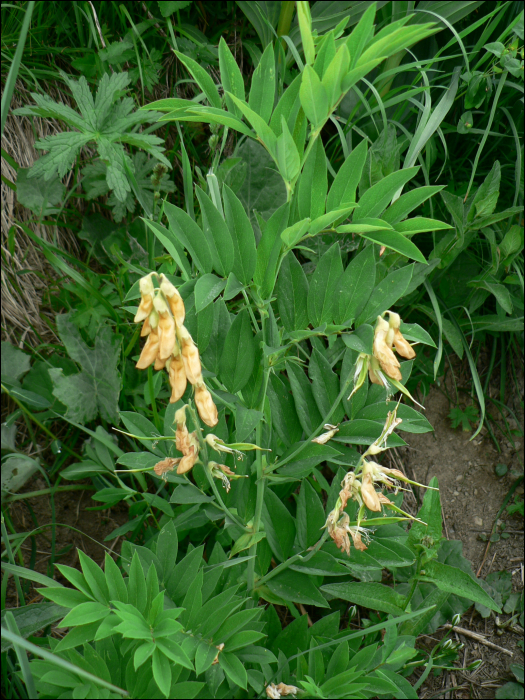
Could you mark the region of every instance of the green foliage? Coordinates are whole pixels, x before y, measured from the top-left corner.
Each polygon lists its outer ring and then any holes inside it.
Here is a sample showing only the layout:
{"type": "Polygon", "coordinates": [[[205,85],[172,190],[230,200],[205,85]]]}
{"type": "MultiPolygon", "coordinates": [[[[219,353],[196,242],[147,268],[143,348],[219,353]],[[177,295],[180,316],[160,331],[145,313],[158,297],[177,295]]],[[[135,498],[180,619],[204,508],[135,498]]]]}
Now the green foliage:
{"type": "MultiPolygon", "coordinates": [[[[446,668],[458,655],[445,638],[429,653],[416,650],[416,641],[474,604],[482,614],[524,614],[503,577],[478,581],[458,542],[443,538],[439,486],[432,478],[416,519],[402,510],[402,494],[388,490],[397,476],[380,466],[382,450],[407,444],[399,434],[433,430],[426,418],[408,403],[388,401],[398,391],[411,400],[415,371],[434,361],[434,378],[440,369],[444,342],[469,360],[483,420],[486,408],[468,334],[502,333],[519,327],[522,304],[522,137],[507,75],[520,82],[522,23],[507,6],[482,10],[472,37],[472,7],[446,3],[439,10],[458,30],[448,45],[439,33],[446,23],[425,23],[426,13],[410,15],[404,3],[357,4],[332,12],[326,3],[296,3],[297,21],[292,25],[292,3],[236,3],[252,24],[243,27],[243,63],[220,23],[213,22],[213,42],[187,22],[208,3],[146,3],[151,19],[118,10],[131,23],[116,41],[102,21],[105,48],[90,49],[72,63],[84,75],[77,81],[62,73],[79,111],[38,92],[17,114],[57,119],[71,129],[36,142],[47,153],[28,171],[18,169],[17,200],[39,217],[71,217],[66,204],[82,183],[86,201],[109,206],[120,227],[91,210],[76,227],[89,252],[87,264],[34,236],[59,278],[55,303],[57,334],[64,348],[39,348],[37,359],[6,343],[1,389],[75,461],[58,460],[50,473],[69,481],[92,480],[95,509],[129,508],[128,519],[105,539],[123,538],[117,562],[108,554],[103,568],[79,551],[79,569],[54,563],[67,585],[17,565],[12,551],[26,536],[5,537],[8,573],[38,583],[45,603],[21,607],[3,616],[10,675],[45,697],[79,696],[182,697],[261,696],[270,684],[294,684],[305,697],[414,697],[432,667],[446,668]],[[150,274],[156,292],[163,278],[176,287],[184,303],[184,325],[198,346],[203,381],[219,413],[203,424],[194,409],[197,395],[189,382],[174,402],[168,373],[163,369],[138,370],[140,326],[131,327],[141,295],[140,280],[150,274]],[[150,91],[163,70],[170,85],[172,61],[162,61],[160,35],[183,77],[174,95],[139,108],[123,93],[133,82],[150,91]],[[381,357],[381,322],[395,326],[387,311],[400,313],[403,338],[417,344],[415,359],[399,355],[399,375],[381,357]],[[174,415],[182,406],[200,458],[191,471],[180,474],[174,415]],[[27,638],[58,620],[70,630],[59,640],[45,635],[38,648],[27,638]],[[62,427],[89,435],[82,445],[53,436],[55,420],[62,427]],[[367,624],[348,632],[348,603],[361,608],[367,624]],[[175,187],[164,171],[179,157],[182,173],[175,187]],[[170,152],[150,131],[170,128],[170,152]],[[499,161],[483,149],[488,136],[497,140],[499,161]],[[427,667],[414,688],[406,679],[418,665],[427,667]],[[439,46],[429,71],[419,58],[435,51],[428,38],[439,46]],[[289,611],[294,620],[284,628],[275,608],[289,611]],[[67,196],[62,178],[76,166],[67,196]],[[254,67],[251,81],[246,79],[247,53],[254,67]],[[94,98],[88,79],[98,84],[94,98]],[[90,162],[87,147],[99,156],[90,162]]],[[[13,492],[37,465],[15,451],[15,413],[1,429],[7,479],[1,490],[13,492]]],[[[475,405],[451,411],[452,426],[469,430],[479,416],[475,405]]]]}
{"type": "Polygon", "coordinates": [[[65,131],[36,141],[35,148],[49,152],[39,159],[28,173],[28,178],[39,178],[47,182],[56,177],[63,178],[73,167],[81,149],[94,141],[101,161],[96,172],[88,171],[88,196],[93,193],[93,185],[89,180],[105,171],[106,190],[113,193],[117,201],[124,204],[131,190],[128,172],[134,173],[135,165],[124,149],[124,143],[143,149],[167,167],[172,167],[161,150],[162,139],[156,136],[136,132],[137,127],[155,119],[157,115],[152,112],[133,112],[134,104],[132,97],[121,97],[131,80],[126,72],[104,75],[100,82],[94,99],[85,76],[76,81],[62,73],[62,78],[70,90],[81,113],[64,104],[53,101],[49,96],[31,93],[36,105],[15,110],[15,114],[53,118],[64,122],[75,131],[65,131]]]}
{"type": "Polygon", "coordinates": [[[473,404],[466,406],[464,410],[457,406],[451,410],[448,417],[451,419],[453,429],[461,426],[462,429],[467,432],[472,430],[471,423],[475,423],[479,418],[479,409],[473,404]]]}

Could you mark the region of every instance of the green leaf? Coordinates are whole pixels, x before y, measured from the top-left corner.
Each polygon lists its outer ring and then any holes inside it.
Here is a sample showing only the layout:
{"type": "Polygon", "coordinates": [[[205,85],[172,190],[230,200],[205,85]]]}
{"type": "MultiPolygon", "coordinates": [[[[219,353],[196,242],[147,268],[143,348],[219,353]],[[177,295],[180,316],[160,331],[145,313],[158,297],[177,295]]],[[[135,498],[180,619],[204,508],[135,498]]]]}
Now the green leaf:
{"type": "MultiPolygon", "coordinates": [[[[358,232],[359,235],[377,244],[398,252],[406,257],[422,263],[426,263],[426,259],[416,245],[404,236],[396,231],[376,231],[372,232],[358,232]]],[[[359,222],[353,225],[359,228],[359,222]]]]}
{"type": "Polygon", "coordinates": [[[297,505],[297,536],[302,549],[304,550],[316,544],[320,538],[324,524],[326,519],[323,506],[318,494],[308,480],[305,479],[302,483],[299,494],[297,505]]]}
{"type": "Polygon", "coordinates": [[[203,68],[194,60],[177,51],[175,51],[178,58],[183,63],[195,80],[200,88],[205,94],[210,104],[214,107],[220,109],[222,105],[220,96],[219,95],[215,84],[207,71],[203,68]]]}
{"type": "Polygon", "coordinates": [[[230,231],[234,248],[234,256],[233,271],[236,277],[245,285],[250,285],[255,271],[257,255],[255,241],[255,236],[249,219],[241,202],[231,189],[225,184],[223,187],[223,193],[226,222],[230,231]]]}
{"type": "Polygon", "coordinates": [[[171,672],[171,666],[168,659],[157,646],[153,652],[152,659],[152,667],[153,677],[157,685],[165,697],[168,698],[170,694],[171,681],[172,677],[171,672]]]}
{"type": "Polygon", "coordinates": [[[243,204],[252,224],[258,241],[261,236],[261,231],[255,213],[256,211],[266,222],[278,208],[286,202],[286,191],[284,183],[271,157],[261,144],[251,139],[247,139],[237,147],[234,155],[242,159],[240,166],[244,168],[246,173],[243,183],[236,193],[243,204]]]}
{"type": "Polygon", "coordinates": [[[120,342],[110,328],[105,326],[100,329],[96,337],[94,348],[88,347],[84,342],[77,328],[70,320],[71,314],[59,314],[56,319],[59,335],[70,357],[81,366],[81,372],[64,377],[62,368],[52,368],[48,370],[53,383],[53,393],[67,408],[66,418],[84,424],[100,415],[105,420],[115,423],[119,423],[118,402],[121,385],[121,380],[117,367],[120,354],[120,342]]]}
{"type": "Polygon", "coordinates": [[[454,566],[450,566],[434,560],[431,560],[424,565],[424,571],[419,580],[434,583],[440,590],[466,598],[470,601],[482,604],[494,611],[501,614],[501,609],[474,579],[465,572],[454,566]]]}
{"type": "Polygon", "coordinates": [[[311,578],[307,575],[296,571],[292,571],[288,569],[276,575],[266,584],[269,590],[275,595],[285,600],[323,608],[328,608],[329,606],[325,599],[320,593],[318,588],[313,582],[311,578]]]}
{"type": "Polygon", "coordinates": [[[342,276],[334,294],[334,318],[337,323],[352,322],[368,302],[375,285],[376,266],[373,246],[367,246],[363,251],[353,258],[342,276]]]}
{"type": "Polygon", "coordinates": [[[236,442],[245,442],[263,417],[263,412],[256,410],[246,408],[240,404],[237,408],[235,426],[236,424],[236,442]]]}
{"type": "MultiPolygon", "coordinates": [[[[315,400],[323,419],[326,419],[332,406],[335,402],[339,394],[339,380],[336,374],[333,372],[327,359],[315,348],[311,356],[309,367],[309,374],[312,380],[312,388],[315,400]]],[[[340,422],[344,415],[344,410],[340,402],[330,420],[334,423],[340,422]]]]}
{"type": "Polygon", "coordinates": [[[175,12],[185,8],[191,4],[191,0],[163,0],[157,3],[161,14],[164,18],[171,16],[175,12]]]}
{"type": "Polygon", "coordinates": [[[299,172],[301,163],[301,159],[294,140],[289,130],[283,115],[281,118],[282,124],[281,123],[282,134],[277,138],[276,149],[276,158],[280,173],[284,180],[288,182],[292,182],[299,172]]]}
{"type": "Polygon", "coordinates": [[[257,262],[254,277],[255,284],[261,287],[261,293],[265,299],[271,292],[275,284],[277,272],[277,267],[282,245],[281,234],[284,230],[288,222],[289,210],[289,205],[285,204],[278,209],[271,217],[267,223],[262,237],[257,250],[257,262]]]}
{"type": "Polygon", "coordinates": [[[399,188],[402,187],[416,175],[419,170],[419,166],[405,169],[389,174],[367,190],[359,201],[359,218],[379,217],[388,205],[399,188]]]}
{"type": "Polygon", "coordinates": [[[499,161],[495,161],[494,165],[482,184],[476,192],[470,204],[467,214],[467,221],[471,222],[475,219],[482,219],[489,216],[494,212],[499,196],[501,177],[501,170],[499,161]]]}
{"type": "Polygon", "coordinates": [[[326,89],[322,84],[320,78],[312,67],[307,65],[302,74],[302,78],[300,90],[300,98],[303,109],[307,117],[312,124],[315,130],[319,130],[325,122],[328,116],[330,106],[328,102],[328,95],[326,89]]]}
{"type": "Polygon", "coordinates": [[[326,205],[328,211],[334,210],[347,204],[356,201],[356,191],[360,180],[367,155],[367,142],[364,138],[353,150],[340,168],[333,182],[329,192],[326,205]]]}
{"type": "Polygon", "coordinates": [[[342,583],[330,584],[322,586],[320,590],[337,598],[345,600],[372,610],[398,615],[403,613],[404,597],[396,592],[391,588],[380,583],[374,583],[370,582],[360,583],[342,583]]]}
{"type": "Polygon", "coordinates": [[[301,446],[301,452],[298,456],[293,458],[284,466],[279,469],[279,475],[293,477],[299,479],[309,476],[317,465],[324,461],[334,459],[340,456],[341,452],[327,445],[321,445],[310,442],[307,446],[303,448],[303,443],[292,444],[283,456],[283,460],[287,458],[289,454],[294,453],[297,448],[301,446]]]}
{"type": "Polygon", "coordinates": [[[208,273],[198,278],[195,287],[195,308],[197,313],[200,312],[213,302],[226,286],[226,280],[218,278],[213,273],[208,273]]]}
{"type": "Polygon", "coordinates": [[[309,218],[307,218],[297,222],[284,230],[281,234],[281,238],[283,242],[288,248],[292,248],[296,246],[307,232],[311,222],[309,218]]]}
{"type": "Polygon", "coordinates": [[[17,172],[16,187],[16,194],[18,202],[35,213],[40,217],[50,215],[57,212],[57,208],[63,200],[65,188],[58,177],[45,180],[42,177],[29,179],[28,174],[30,170],[26,168],[19,168],[17,172]]]}
{"type": "Polygon", "coordinates": [[[219,653],[219,665],[231,683],[246,690],[248,680],[246,671],[242,663],[235,654],[222,651],[224,652],[219,653]]]}
{"type": "Polygon", "coordinates": [[[226,336],[220,362],[220,377],[227,389],[232,393],[239,391],[246,385],[252,373],[255,359],[255,348],[251,325],[250,317],[247,309],[243,309],[235,318],[226,336]]]}
{"type": "Polygon", "coordinates": [[[2,383],[10,385],[17,383],[19,378],[30,370],[30,356],[6,341],[2,341],[1,346],[2,361],[1,366],[1,377],[2,383]]]}
{"type": "Polygon", "coordinates": [[[396,231],[406,236],[422,232],[439,231],[449,229],[453,227],[443,222],[422,217],[417,217],[394,224],[394,227],[396,231]]]}
{"type": "Polygon", "coordinates": [[[368,324],[363,324],[353,332],[348,334],[343,334],[342,338],[346,346],[359,353],[364,353],[369,355],[373,354],[373,348],[374,330],[372,326],[368,324]]]}
{"type": "Polygon", "coordinates": [[[356,327],[364,323],[371,322],[375,322],[377,315],[381,313],[387,309],[391,309],[396,302],[404,295],[412,276],[414,265],[412,264],[398,269],[391,273],[375,287],[369,299],[364,308],[358,316],[355,323],[356,327]]]}
{"type": "Polygon", "coordinates": [[[370,232],[377,231],[392,231],[394,227],[380,219],[370,218],[361,219],[356,216],[351,224],[346,224],[337,228],[337,233],[356,233],[360,235],[370,232]]]}
{"type": "Polygon", "coordinates": [[[341,254],[338,243],[334,243],[320,259],[311,278],[307,301],[308,318],[314,329],[325,323],[330,323],[334,317],[334,302],[336,289],[343,272],[341,254]]]}
{"type": "Polygon", "coordinates": [[[347,47],[344,43],[338,50],[336,54],[324,72],[322,79],[322,83],[326,90],[330,107],[334,108],[342,94],[342,79],[347,75],[351,58],[347,47]]]}
{"type": "Polygon", "coordinates": [[[233,270],[234,254],[234,248],[232,238],[227,226],[221,215],[209,197],[200,187],[196,186],[195,191],[201,207],[204,234],[208,241],[212,256],[214,267],[221,276],[226,277],[233,270]]]}
{"type": "MultiPolygon", "coordinates": [[[[54,603],[42,602],[44,603],[32,604],[17,608],[9,608],[9,612],[14,616],[18,631],[21,636],[26,639],[35,633],[62,618],[66,614],[67,610],[61,606],[54,603]]],[[[13,647],[12,643],[2,637],[1,649],[2,653],[13,647]]],[[[7,609],[2,612],[2,624],[5,628],[5,616],[7,609]]]]}
{"type": "Polygon", "coordinates": [[[365,11],[361,16],[359,21],[345,41],[347,47],[351,58],[351,67],[354,68],[362,53],[365,46],[370,40],[373,33],[374,20],[376,11],[376,6],[373,2],[365,11]]]}
{"type": "Polygon", "coordinates": [[[485,289],[495,296],[497,301],[506,313],[511,314],[513,310],[513,304],[511,295],[508,289],[504,285],[495,283],[487,280],[472,280],[467,283],[469,287],[474,287],[480,289],[485,289]]]}
{"type": "Polygon", "coordinates": [[[306,63],[310,66],[315,62],[315,46],[312,31],[312,21],[309,4],[308,2],[297,2],[297,16],[306,63]]]}
{"type": "Polygon", "coordinates": [[[453,429],[454,428],[462,427],[463,431],[468,432],[472,430],[471,422],[476,423],[479,419],[479,408],[473,404],[469,404],[463,411],[459,406],[453,408],[448,415],[451,420],[453,429]]]}
{"type": "Polygon", "coordinates": [[[268,542],[274,554],[278,560],[282,562],[286,560],[290,555],[295,538],[296,531],[293,517],[279,497],[269,488],[267,488],[264,497],[264,503],[262,513],[262,519],[268,542]]]}
{"type": "Polygon", "coordinates": [[[159,118],[158,122],[180,121],[199,122],[224,125],[253,139],[255,135],[251,129],[235,115],[224,110],[209,106],[196,105],[189,108],[169,113],[159,118]]]}
{"type": "Polygon", "coordinates": [[[60,625],[60,627],[73,627],[83,625],[102,620],[109,615],[111,611],[108,606],[97,602],[87,602],[78,605],[65,616],[60,625]]]}
{"type": "Polygon", "coordinates": [[[282,324],[289,331],[306,329],[309,323],[306,304],[304,302],[309,292],[308,281],[301,265],[293,252],[289,252],[283,259],[279,274],[277,289],[277,301],[282,324]]]}
{"type": "Polygon", "coordinates": [[[312,434],[322,422],[322,417],[317,407],[314,396],[311,384],[303,370],[294,363],[287,363],[287,373],[290,383],[295,404],[297,415],[303,429],[307,435],[312,434]]]}
{"type": "Polygon", "coordinates": [[[241,100],[245,100],[244,81],[241,72],[234,57],[231,52],[223,37],[220,38],[218,49],[219,59],[219,63],[222,85],[225,93],[226,103],[229,111],[240,117],[241,113],[227,93],[231,93],[241,100]]]}
{"type": "Polygon", "coordinates": [[[275,160],[276,154],[277,137],[272,130],[262,118],[245,103],[230,93],[224,93],[231,97],[234,103],[248,120],[256,132],[258,139],[265,147],[275,160]]]}
{"type": "Polygon", "coordinates": [[[201,273],[210,273],[213,265],[212,254],[207,239],[202,230],[185,211],[166,201],[164,205],[164,210],[169,221],[170,231],[176,239],[188,252],[201,273]]]}
{"type": "Polygon", "coordinates": [[[222,298],[213,303],[213,323],[210,337],[208,345],[203,354],[203,360],[206,368],[218,375],[223,350],[226,337],[231,325],[230,315],[222,298]]]}
{"type": "Polygon", "coordinates": [[[321,216],[325,213],[325,203],[328,184],[327,177],[327,160],[322,140],[318,138],[308,156],[298,183],[297,190],[297,203],[299,218],[303,219],[308,217],[313,220],[321,216]]]}
{"type": "Polygon", "coordinates": [[[402,195],[390,206],[386,210],[382,215],[382,219],[394,226],[405,219],[412,211],[420,206],[424,202],[435,194],[441,191],[445,187],[443,185],[439,186],[426,186],[414,189],[402,195]]]}
{"type": "Polygon", "coordinates": [[[261,116],[264,121],[268,123],[273,110],[275,98],[276,74],[273,44],[269,44],[265,49],[258,65],[252,76],[249,98],[249,105],[251,109],[261,116]]]}
{"type": "MultiPolygon", "coordinates": [[[[427,490],[424,497],[423,503],[417,514],[418,518],[423,521],[422,523],[416,522],[412,524],[406,544],[417,553],[418,550],[416,546],[425,540],[427,547],[432,550],[437,551],[442,537],[442,526],[440,492],[435,490],[427,490]]],[[[438,481],[434,476],[428,484],[432,487],[438,487],[438,481]]]]}
{"type": "Polygon", "coordinates": [[[293,398],[288,387],[277,374],[271,374],[270,377],[267,394],[271,409],[272,423],[284,444],[288,446],[293,442],[300,439],[302,432],[300,424],[295,410],[295,406],[293,398]]]}

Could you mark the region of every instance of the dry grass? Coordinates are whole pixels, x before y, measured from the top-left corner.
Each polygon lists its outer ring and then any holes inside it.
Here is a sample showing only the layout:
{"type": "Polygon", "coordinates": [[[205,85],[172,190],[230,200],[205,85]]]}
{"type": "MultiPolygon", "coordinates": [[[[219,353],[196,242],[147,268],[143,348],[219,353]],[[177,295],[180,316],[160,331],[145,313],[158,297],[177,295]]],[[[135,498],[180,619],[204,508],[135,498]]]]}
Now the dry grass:
{"type": "MultiPolygon", "coordinates": [[[[18,203],[14,191],[2,180],[1,186],[2,308],[1,317],[2,337],[21,347],[25,344],[33,346],[43,342],[56,342],[54,331],[54,315],[45,302],[46,296],[58,276],[44,256],[42,249],[33,243],[17,223],[22,222],[43,240],[53,243],[73,254],[80,255],[80,249],[75,234],[66,228],[39,224],[32,213],[18,203]],[[14,226],[15,233],[10,247],[8,241],[9,233],[14,226]]],[[[30,168],[40,154],[33,148],[36,139],[60,132],[61,128],[56,120],[15,116],[9,115],[6,122],[2,143],[3,148],[22,168],[30,168]]],[[[32,101],[30,95],[19,83],[11,104],[12,110],[32,101]]],[[[15,170],[2,156],[1,163],[1,175],[13,183],[17,180],[15,170]]],[[[54,98],[66,102],[66,98],[53,87],[49,92],[54,98]]]]}

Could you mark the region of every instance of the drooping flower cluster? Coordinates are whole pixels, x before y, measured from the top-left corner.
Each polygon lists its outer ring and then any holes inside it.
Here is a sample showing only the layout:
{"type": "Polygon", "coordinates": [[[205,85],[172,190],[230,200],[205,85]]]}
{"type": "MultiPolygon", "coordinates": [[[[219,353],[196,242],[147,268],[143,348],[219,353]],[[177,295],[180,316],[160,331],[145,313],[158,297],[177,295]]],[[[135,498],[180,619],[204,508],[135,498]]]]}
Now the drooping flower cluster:
{"type": "Polygon", "coordinates": [[[218,413],[210,393],[203,380],[199,353],[190,334],[184,325],[185,315],[184,303],[176,287],[162,273],[159,277],[160,287],[155,289],[153,277],[156,273],[151,273],[140,279],[141,301],[135,319],[135,323],[143,322],[141,337],[148,336],[136,366],[139,369],[145,369],[154,363],[155,370],[167,369],[172,393],[169,401],[174,404],[185,394],[188,380],[195,388],[195,401],[200,417],[208,426],[213,427],[218,423],[218,413]]]}
{"type": "Polygon", "coordinates": [[[403,336],[400,330],[401,320],[399,315],[391,311],[385,311],[383,315],[378,316],[375,329],[372,356],[362,352],[358,357],[355,368],[354,379],[354,388],[349,398],[363,385],[367,370],[371,383],[384,386],[390,392],[389,379],[400,382],[402,378],[399,361],[392,348],[401,356],[407,359],[413,359],[416,355],[415,351],[403,336]],[[386,313],[390,314],[388,323],[383,317],[386,313]]]}
{"type": "Polygon", "coordinates": [[[361,551],[367,549],[367,544],[370,538],[368,530],[360,526],[365,517],[365,508],[373,512],[381,513],[384,506],[401,514],[406,517],[413,517],[400,509],[382,493],[375,488],[376,484],[390,488],[400,488],[399,481],[413,484],[427,488],[431,488],[410,480],[399,470],[384,467],[365,458],[379,453],[387,449],[386,444],[387,438],[402,421],[396,414],[397,408],[389,412],[382,432],[378,439],[368,448],[355,470],[347,473],[341,483],[341,490],[333,510],[329,514],[325,525],[331,538],[342,551],[350,554],[350,535],[356,548],[361,551]],[[355,500],[359,506],[356,525],[350,525],[350,518],[344,511],[349,500],[355,500]]]}

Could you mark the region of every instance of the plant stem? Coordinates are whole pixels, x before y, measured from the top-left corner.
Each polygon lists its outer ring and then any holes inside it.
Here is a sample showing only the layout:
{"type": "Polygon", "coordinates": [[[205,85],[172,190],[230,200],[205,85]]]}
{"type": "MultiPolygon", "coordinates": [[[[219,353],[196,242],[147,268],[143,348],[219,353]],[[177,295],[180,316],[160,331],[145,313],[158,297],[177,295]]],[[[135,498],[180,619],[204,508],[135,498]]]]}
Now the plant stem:
{"type": "MultiPolygon", "coordinates": [[[[263,453],[257,450],[256,459],[256,484],[257,488],[255,509],[252,532],[256,535],[259,531],[264,500],[265,483],[266,479],[263,470],[263,453]]],[[[254,590],[255,578],[255,565],[257,549],[257,542],[248,549],[248,554],[254,557],[248,562],[247,577],[247,587],[248,593],[254,590]]],[[[264,360],[262,393],[259,410],[263,412],[264,408],[270,369],[267,363],[268,360],[266,356],[264,360]]],[[[262,437],[262,418],[256,426],[256,445],[261,447],[262,437]]],[[[262,340],[266,343],[266,328],[265,317],[261,312],[261,318],[262,340]]]]}
{"type": "MultiPolygon", "coordinates": [[[[9,389],[2,384],[2,390],[10,396],[10,397],[29,418],[33,422],[45,433],[54,440],[58,440],[58,438],[35,417],[17,398],[10,393],[9,389]]],[[[64,444],[62,444],[62,448],[72,456],[81,461],[82,461],[83,457],[68,447],[64,444]]]]}
{"type": "Polygon", "coordinates": [[[153,414],[154,423],[158,431],[160,431],[160,428],[155,396],[154,397],[153,376],[151,364],[148,368],[148,385],[149,389],[151,406],[153,414]]]}
{"type": "Polygon", "coordinates": [[[258,587],[263,585],[272,578],[286,569],[298,561],[304,563],[308,561],[317,553],[328,537],[328,533],[326,529],[322,536],[315,546],[310,550],[308,554],[304,556],[300,553],[297,554],[291,557],[286,561],[282,563],[269,572],[258,581],[258,587]]]}
{"type": "Polygon", "coordinates": [[[349,371],[349,375],[342,388],[338,396],[331,407],[327,415],[323,419],[321,423],[315,431],[293,452],[289,456],[273,465],[269,471],[274,471],[278,468],[283,466],[292,460],[310,444],[312,439],[316,437],[324,428],[325,423],[329,422],[338,405],[342,398],[348,390],[353,378],[353,373],[349,371]]]}
{"type": "Polygon", "coordinates": [[[403,610],[406,610],[414,594],[417,584],[419,580],[419,575],[421,568],[421,558],[419,558],[417,564],[416,572],[409,592],[406,598],[406,600],[403,606],[403,610]]]}
{"type": "MultiPolygon", "coordinates": [[[[95,487],[83,484],[81,485],[70,485],[46,488],[35,491],[18,494],[6,495],[5,502],[12,502],[41,496],[53,492],[53,493],[77,490],[96,490],[95,487]]],[[[121,470],[124,472],[128,472],[132,470],[121,470]]]]}

